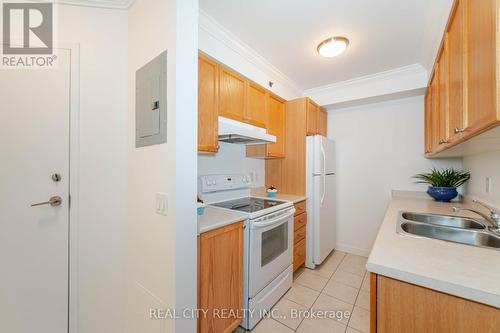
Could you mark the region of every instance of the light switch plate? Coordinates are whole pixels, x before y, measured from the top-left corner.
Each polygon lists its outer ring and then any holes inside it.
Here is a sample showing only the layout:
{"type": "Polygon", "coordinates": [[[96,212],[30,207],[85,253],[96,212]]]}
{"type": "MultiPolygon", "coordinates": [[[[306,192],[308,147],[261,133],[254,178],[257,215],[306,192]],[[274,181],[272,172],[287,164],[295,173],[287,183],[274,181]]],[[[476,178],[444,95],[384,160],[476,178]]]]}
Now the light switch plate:
{"type": "Polygon", "coordinates": [[[155,210],[157,214],[166,216],[168,213],[168,199],[167,194],[163,193],[156,193],[155,202],[155,210]]]}
{"type": "Polygon", "coordinates": [[[490,193],[492,188],[492,181],[491,177],[486,177],[485,180],[485,191],[486,193],[490,193]]]}

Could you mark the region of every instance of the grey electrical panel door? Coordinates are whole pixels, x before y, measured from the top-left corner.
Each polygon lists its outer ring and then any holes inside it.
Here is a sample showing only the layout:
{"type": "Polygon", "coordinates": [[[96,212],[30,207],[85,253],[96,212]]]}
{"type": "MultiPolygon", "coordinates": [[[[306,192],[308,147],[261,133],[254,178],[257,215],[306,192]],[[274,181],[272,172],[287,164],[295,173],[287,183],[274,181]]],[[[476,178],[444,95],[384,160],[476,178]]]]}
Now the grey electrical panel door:
{"type": "Polygon", "coordinates": [[[163,143],[167,141],[167,50],[135,72],[136,74],[136,147],[141,147],[163,143]]]}

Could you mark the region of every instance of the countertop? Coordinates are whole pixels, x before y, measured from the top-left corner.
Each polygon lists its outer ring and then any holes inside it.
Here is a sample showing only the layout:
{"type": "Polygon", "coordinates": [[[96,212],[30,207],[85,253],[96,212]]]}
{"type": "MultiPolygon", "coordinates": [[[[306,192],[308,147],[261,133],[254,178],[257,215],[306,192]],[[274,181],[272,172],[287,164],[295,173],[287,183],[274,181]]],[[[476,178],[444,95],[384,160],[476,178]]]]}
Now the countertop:
{"type": "MultiPolygon", "coordinates": [[[[283,194],[279,192],[278,192],[275,198],[270,198],[272,199],[286,201],[290,201],[294,203],[295,204],[302,201],[306,200],[308,198],[305,196],[287,194],[283,194]]],[[[266,188],[262,187],[258,188],[255,188],[251,189],[251,195],[255,197],[260,197],[267,198],[267,195],[266,188]]]]}
{"type": "Polygon", "coordinates": [[[247,214],[234,211],[231,211],[211,206],[207,206],[203,215],[198,217],[198,234],[200,234],[212,230],[234,223],[244,220],[248,218],[247,214]]]}
{"type": "Polygon", "coordinates": [[[451,208],[455,205],[471,207],[470,203],[438,203],[428,198],[413,198],[409,196],[399,197],[392,198],[378,233],[367,263],[368,271],[464,298],[500,308],[500,251],[481,248],[431,239],[416,238],[397,234],[396,229],[399,211],[425,212],[442,214],[467,216],[477,218],[474,214],[465,213],[453,213],[451,208]]]}

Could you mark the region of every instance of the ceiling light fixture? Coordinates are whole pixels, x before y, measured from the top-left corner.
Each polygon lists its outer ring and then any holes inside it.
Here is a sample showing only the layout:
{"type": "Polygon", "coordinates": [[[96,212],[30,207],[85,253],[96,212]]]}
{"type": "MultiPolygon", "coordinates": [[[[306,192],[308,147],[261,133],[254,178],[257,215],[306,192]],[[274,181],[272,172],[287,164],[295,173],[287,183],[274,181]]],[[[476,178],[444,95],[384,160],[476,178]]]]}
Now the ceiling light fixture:
{"type": "Polygon", "coordinates": [[[344,37],[332,37],[323,41],[318,45],[317,50],[321,56],[329,58],[337,56],[345,51],[349,44],[349,40],[344,37]]]}

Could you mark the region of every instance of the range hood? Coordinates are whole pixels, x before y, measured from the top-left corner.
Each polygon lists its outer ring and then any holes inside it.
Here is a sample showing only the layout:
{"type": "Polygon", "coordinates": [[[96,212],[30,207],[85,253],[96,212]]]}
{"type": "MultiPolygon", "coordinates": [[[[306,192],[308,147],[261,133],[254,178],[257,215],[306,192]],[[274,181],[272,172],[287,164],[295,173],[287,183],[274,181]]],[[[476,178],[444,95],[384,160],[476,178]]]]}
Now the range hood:
{"type": "Polygon", "coordinates": [[[252,145],[274,143],[276,142],[276,137],[267,133],[266,129],[258,127],[223,117],[219,116],[218,119],[218,133],[219,131],[218,140],[221,142],[234,143],[232,144],[252,145]]]}

